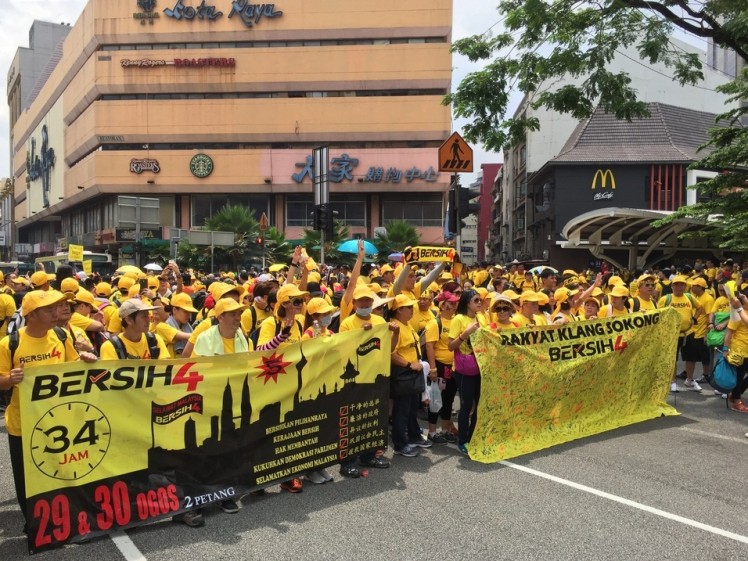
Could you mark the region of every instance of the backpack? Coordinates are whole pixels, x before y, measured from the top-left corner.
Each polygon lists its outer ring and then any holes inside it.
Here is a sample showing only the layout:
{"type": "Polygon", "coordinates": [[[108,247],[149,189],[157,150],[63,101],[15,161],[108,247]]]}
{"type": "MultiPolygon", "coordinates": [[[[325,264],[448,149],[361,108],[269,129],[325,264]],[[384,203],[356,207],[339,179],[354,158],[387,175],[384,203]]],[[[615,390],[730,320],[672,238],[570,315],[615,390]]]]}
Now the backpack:
{"type": "Polygon", "coordinates": [[[334,333],[338,333],[340,328],[341,320],[341,315],[339,310],[332,314],[331,324],[328,326],[328,330],[332,331],[334,333]]]}
{"type": "Polygon", "coordinates": [[[203,308],[207,297],[207,291],[201,290],[196,292],[192,295],[193,305],[194,308],[199,310],[203,308]]]}
{"type": "Polygon", "coordinates": [[[713,368],[708,380],[710,385],[716,390],[725,394],[730,392],[737,386],[737,374],[736,367],[729,363],[726,359],[727,351],[716,349],[716,360],[713,368]]]}
{"type": "MultiPolygon", "coordinates": [[[[12,366],[14,363],[14,356],[17,349],[20,343],[20,334],[18,330],[13,330],[15,331],[9,333],[9,347],[11,362],[10,360],[12,366]]],[[[64,345],[67,339],[67,331],[59,326],[55,326],[53,329],[58,338],[64,345]]]]}
{"type": "MultiPolygon", "coordinates": [[[[633,306],[631,307],[630,311],[635,312],[639,312],[641,308],[640,298],[637,296],[633,296],[635,297],[632,297],[633,306]]],[[[657,306],[656,302],[652,301],[653,304],[656,309],[658,307],[657,306]]],[[[627,299],[626,304],[628,308],[629,303],[627,299]]]]}
{"type": "Polygon", "coordinates": [[[9,335],[15,332],[17,333],[19,329],[25,326],[25,318],[21,314],[21,309],[17,309],[11,317],[8,324],[7,331],[9,335]]]}
{"type": "MultiPolygon", "coordinates": [[[[689,300],[691,304],[692,310],[694,310],[698,307],[698,303],[695,300],[693,296],[690,292],[686,292],[685,295],[689,300]]],[[[666,296],[664,307],[670,306],[672,299],[673,294],[669,292],[666,296]]]]}
{"type": "MultiPolygon", "coordinates": [[[[128,355],[123,343],[118,335],[114,335],[109,338],[112,343],[119,359],[140,359],[140,357],[135,357],[128,355]]],[[[158,359],[160,354],[160,349],[155,334],[146,331],[146,337],[151,359],[158,359]]]]}
{"type": "MultiPolygon", "coordinates": [[[[255,350],[257,349],[258,342],[260,331],[260,326],[258,326],[248,335],[248,340],[251,341],[255,350]]],[[[281,324],[274,317],[275,325],[275,336],[279,335],[281,331],[281,324]]],[[[296,322],[300,334],[303,333],[303,327],[297,319],[296,322]]]]}

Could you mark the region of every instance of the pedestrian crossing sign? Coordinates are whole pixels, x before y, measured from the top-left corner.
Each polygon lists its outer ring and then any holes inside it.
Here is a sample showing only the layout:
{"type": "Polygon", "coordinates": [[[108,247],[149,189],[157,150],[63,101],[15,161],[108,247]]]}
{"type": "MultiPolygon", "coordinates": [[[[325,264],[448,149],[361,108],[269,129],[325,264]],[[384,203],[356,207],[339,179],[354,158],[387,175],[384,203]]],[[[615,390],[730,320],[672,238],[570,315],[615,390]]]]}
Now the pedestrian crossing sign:
{"type": "Polygon", "coordinates": [[[456,131],[439,147],[439,171],[456,173],[461,172],[473,172],[473,150],[456,131]]]}

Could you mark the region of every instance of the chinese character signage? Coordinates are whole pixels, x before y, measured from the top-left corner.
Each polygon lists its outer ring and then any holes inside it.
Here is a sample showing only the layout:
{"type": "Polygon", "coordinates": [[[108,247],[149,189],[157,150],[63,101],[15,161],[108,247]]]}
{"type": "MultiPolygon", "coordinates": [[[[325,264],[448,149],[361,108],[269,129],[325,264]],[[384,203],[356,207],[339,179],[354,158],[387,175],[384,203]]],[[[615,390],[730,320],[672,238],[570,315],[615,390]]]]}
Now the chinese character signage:
{"type": "MultiPolygon", "coordinates": [[[[347,153],[340,154],[342,155],[331,157],[328,180],[333,183],[353,182],[357,176],[360,183],[387,183],[398,184],[402,182],[411,183],[417,180],[433,183],[437,181],[439,174],[432,165],[425,169],[414,166],[401,168],[392,166],[370,165],[365,169],[358,170],[360,160],[351,156],[347,153]]],[[[312,168],[313,164],[313,156],[306,156],[305,161],[295,163],[295,167],[300,170],[290,175],[295,183],[303,183],[306,178],[311,182],[313,178],[312,168]]]]}

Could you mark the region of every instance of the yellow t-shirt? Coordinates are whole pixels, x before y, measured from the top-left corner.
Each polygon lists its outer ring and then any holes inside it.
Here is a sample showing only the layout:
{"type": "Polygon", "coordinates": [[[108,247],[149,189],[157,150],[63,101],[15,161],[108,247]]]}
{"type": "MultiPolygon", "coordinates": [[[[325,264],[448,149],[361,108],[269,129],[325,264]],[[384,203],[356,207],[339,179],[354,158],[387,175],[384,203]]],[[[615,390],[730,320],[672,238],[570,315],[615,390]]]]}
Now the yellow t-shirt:
{"type": "MultiPolygon", "coordinates": [[[[665,308],[668,296],[671,298],[670,307],[672,307],[681,315],[680,330],[680,334],[684,335],[691,331],[692,327],[692,318],[695,310],[690,298],[688,298],[687,293],[679,297],[674,294],[662,296],[659,300],[657,306],[659,308],[665,308]]],[[[696,303],[696,299],[694,297],[694,303],[696,303]]]]}
{"type": "Polygon", "coordinates": [[[208,317],[200,322],[194,329],[188,341],[193,347],[196,342],[199,335],[208,329],[213,325],[213,321],[214,314],[213,310],[210,310],[208,317]]]}
{"type": "Polygon", "coordinates": [[[714,304],[714,300],[712,296],[705,291],[700,297],[693,296],[703,309],[703,313],[700,314],[693,329],[695,338],[705,338],[708,330],[708,316],[712,311],[714,304]]]}
{"type": "Polygon", "coordinates": [[[69,322],[70,324],[83,330],[84,331],[88,330],[88,329],[94,321],[94,320],[89,317],[83,315],[78,312],[73,312],[69,322]]]}
{"type": "Polygon", "coordinates": [[[439,334],[439,338],[435,345],[435,358],[438,362],[452,366],[454,359],[454,353],[448,349],[450,329],[453,318],[446,319],[448,318],[440,318],[441,326],[441,331],[439,334]]]}
{"type": "Polygon", "coordinates": [[[3,321],[2,326],[0,326],[0,336],[5,336],[7,333],[7,329],[11,318],[16,310],[15,302],[13,297],[6,293],[0,293],[0,317],[3,321]]]}
{"type": "MultiPolygon", "coordinates": [[[[11,355],[9,345],[9,337],[4,337],[0,342],[0,376],[8,376],[11,369],[20,367],[25,364],[34,366],[76,361],[80,359],[74,347],[74,343],[68,331],[64,344],[53,330],[49,330],[44,337],[38,338],[26,334],[26,327],[19,329],[19,343],[13,357],[13,364],[11,364],[11,355]]],[[[5,420],[8,433],[14,436],[21,436],[20,398],[18,388],[13,386],[11,400],[5,412],[5,420]]],[[[22,383],[31,384],[32,380],[25,376],[22,383]]]]}
{"type": "Polygon", "coordinates": [[[257,308],[253,303],[251,306],[242,312],[241,319],[241,328],[245,336],[249,336],[253,331],[259,327],[262,322],[268,317],[272,316],[272,311],[268,311],[257,308]],[[254,314],[257,319],[253,325],[253,314],[252,310],[254,310],[254,314]]]}
{"type": "MultiPolygon", "coordinates": [[[[118,336],[122,342],[129,358],[146,359],[151,359],[151,355],[147,340],[146,335],[142,334],[140,340],[136,342],[131,341],[123,335],[118,336]]],[[[103,360],[120,360],[112,342],[107,340],[101,345],[100,358],[103,360]]],[[[157,334],[155,335],[159,350],[159,358],[169,358],[169,353],[163,339],[157,334]]]]}
{"type": "MultiPolygon", "coordinates": [[[[169,358],[175,358],[174,344],[176,340],[176,334],[180,332],[178,329],[165,322],[160,322],[155,324],[153,332],[158,335],[163,339],[167,349],[169,358]]],[[[168,358],[165,356],[159,358],[168,358]]]]}
{"type": "Polygon", "coordinates": [[[612,304],[608,304],[601,307],[598,313],[598,318],[613,317],[624,316],[630,314],[629,310],[624,307],[623,309],[617,309],[612,306],[612,304]]]}
{"type": "MultiPolygon", "coordinates": [[[[475,318],[470,318],[469,316],[462,314],[458,314],[453,317],[450,325],[449,336],[450,339],[457,339],[460,335],[469,326],[473,324],[477,321],[481,327],[486,326],[486,322],[485,317],[480,314],[476,314],[475,318]]],[[[472,350],[467,341],[463,341],[460,345],[459,349],[462,354],[471,354],[472,350]]]]}
{"type": "Polygon", "coordinates": [[[409,323],[410,327],[418,333],[431,321],[433,321],[435,317],[433,313],[428,309],[424,311],[420,310],[417,305],[414,308],[414,312],[412,317],[409,323]]]}
{"type": "MultiPolygon", "coordinates": [[[[257,343],[257,348],[271,341],[276,335],[276,318],[272,316],[263,321],[261,325],[257,343]]],[[[303,325],[303,317],[297,315],[293,324],[292,325],[289,337],[285,341],[280,344],[278,348],[282,348],[289,344],[296,343],[301,341],[303,325]]],[[[279,318],[277,321],[281,321],[279,318]]]]}
{"type": "Polygon", "coordinates": [[[370,315],[369,319],[365,320],[354,314],[348,317],[340,323],[339,333],[363,328],[364,324],[370,323],[373,326],[379,325],[387,323],[382,317],[375,314],[370,315]]]}
{"type": "Polygon", "coordinates": [[[731,321],[728,324],[728,330],[733,331],[732,337],[729,348],[735,352],[740,354],[748,360],[748,327],[740,320],[735,322],[731,321]]]}
{"type": "Polygon", "coordinates": [[[419,345],[419,340],[418,336],[409,325],[403,323],[398,320],[394,320],[399,324],[400,328],[399,334],[395,348],[393,350],[393,354],[396,354],[410,363],[419,360],[419,352],[417,349],[419,345]]]}
{"type": "Polygon", "coordinates": [[[712,306],[711,313],[715,313],[730,312],[730,303],[727,297],[723,296],[719,296],[721,297],[717,298],[712,306]]]}

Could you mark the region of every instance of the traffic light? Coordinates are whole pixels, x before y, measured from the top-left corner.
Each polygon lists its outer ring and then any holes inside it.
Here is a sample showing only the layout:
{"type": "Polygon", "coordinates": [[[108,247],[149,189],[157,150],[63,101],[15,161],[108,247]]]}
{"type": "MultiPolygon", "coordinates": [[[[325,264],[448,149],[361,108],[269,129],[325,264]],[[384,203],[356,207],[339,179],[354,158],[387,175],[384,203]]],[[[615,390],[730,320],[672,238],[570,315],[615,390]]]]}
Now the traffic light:
{"type": "Polygon", "coordinates": [[[337,213],[327,204],[323,204],[315,206],[315,211],[314,230],[323,231],[325,235],[328,239],[332,239],[334,236],[334,218],[337,213]]]}
{"type": "Polygon", "coordinates": [[[456,189],[454,185],[450,189],[448,193],[448,216],[447,214],[448,232],[454,236],[458,231],[457,224],[457,212],[456,189]]]}
{"type": "Polygon", "coordinates": [[[255,243],[260,246],[263,246],[264,244],[264,240],[263,236],[257,236],[255,239],[255,243]]]}
{"type": "Polygon", "coordinates": [[[469,188],[460,188],[459,193],[459,218],[462,222],[468,215],[479,213],[480,205],[477,203],[471,204],[470,201],[471,197],[469,188]]]}

